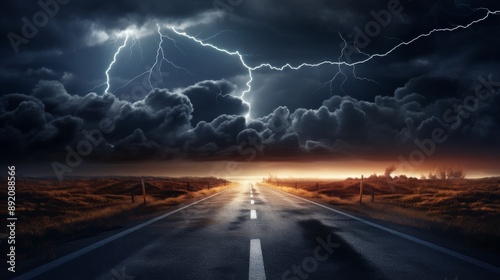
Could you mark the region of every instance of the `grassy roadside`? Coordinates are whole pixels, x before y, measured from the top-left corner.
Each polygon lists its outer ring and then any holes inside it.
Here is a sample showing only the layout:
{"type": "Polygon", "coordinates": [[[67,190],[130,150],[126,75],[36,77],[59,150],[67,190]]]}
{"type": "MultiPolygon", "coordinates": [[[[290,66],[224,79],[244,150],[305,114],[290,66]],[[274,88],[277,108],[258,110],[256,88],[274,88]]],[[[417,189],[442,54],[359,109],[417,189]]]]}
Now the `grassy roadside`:
{"type": "MultiPolygon", "coordinates": [[[[263,185],[278,189],[297,196],[319,200],[335,206],[342,209],[376,219],[402,225],[409,226],[444,235],[469,245],[494,253],[500,253],[500,246],[498,242],[500,238],[500,216],[498,210],[485,205],[464,211],[464,203],[452,204],[447,202],[444,207],[433,207],[433,201],[438,197],[443,196],[442,191],[436,191],[436,195],[430,196],[410,193],[400,194],[396,188],[395,193],[376,197],[375,203],[371,203],[371,198],[369,194],[364,193],[363,204],[359,206],[359,188],[357,194],[332,196],[332,191],[323,189],[317,192],[314,186],[301,188],[290,187],[283,184],[264,183],[263,185]],[[409,200],[416,203],[405,203],[409,200]],[[455,216],[450,215],[455,212],[455,216]]],[[[447,197],[456,195],[448,191],[447,197]]],[[[469,203],[474,206],[474,201],[469,203]]],[[[476,201],[482,201],[479,197],[476,201]]]]}
{"type": "MultiPolygon", "coordinates": [[[[63,243],[87,237],[95,236],[106,231],[118,229],[139,221],[149,218],[174,207],[201,199],[222,191],[235,185],[224,180],[212,178],[148,178],[146,185],[146,204],[143,203],[143,197],[140,191],[140,178],[127,177],[127,178],[70,179],[63,187],[51,179],[26,179],[18,181],[17,194],[18,202],[16,214],[19,220],[16,235],[17,258],[21,261],[25,259],[39,258],[49,260],[55,257],[54,248],[63,243]],[[135,192],[134,198],[135,202],[131,202],[131,190],[135,192]],[[185,188],[188,182],[190,187],[185,188]]],[[[1,236],[2,240],[7,236],[1,236]]]]}

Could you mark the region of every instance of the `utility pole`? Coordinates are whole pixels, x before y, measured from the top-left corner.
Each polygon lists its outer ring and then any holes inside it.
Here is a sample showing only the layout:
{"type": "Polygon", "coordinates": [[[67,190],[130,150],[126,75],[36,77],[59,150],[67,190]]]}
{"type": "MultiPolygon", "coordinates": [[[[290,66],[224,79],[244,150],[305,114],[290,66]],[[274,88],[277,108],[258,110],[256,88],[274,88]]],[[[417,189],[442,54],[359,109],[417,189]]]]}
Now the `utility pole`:
{"type": "Polygon", "coordinates": [[[360,189],[359,202],[360,206],[362,203],[363,187],[363,175],[361,176],[360,185],[360,189]]]}
{"type": "Polygon", "coordinates": [[[147,202],[146,201],[146,191],[144,182],[144,178],[142,177],[141,176],[142,182],[142,192],[145,206],[147,202]]]}

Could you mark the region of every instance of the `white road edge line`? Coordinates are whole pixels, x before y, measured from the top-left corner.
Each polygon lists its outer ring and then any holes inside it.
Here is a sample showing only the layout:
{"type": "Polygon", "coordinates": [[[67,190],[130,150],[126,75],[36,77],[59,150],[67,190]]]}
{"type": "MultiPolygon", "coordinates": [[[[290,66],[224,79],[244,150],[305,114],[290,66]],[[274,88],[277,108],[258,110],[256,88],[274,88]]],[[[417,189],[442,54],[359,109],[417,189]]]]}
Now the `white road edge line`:
{"type": "Polygon", "coordinates": [[[253,198],[253,194],[251,194],[250,197],[253,198]]]}
{"type": "Polygon", "coordinates": [[[279,190],[272,189],[278,191],[296,198],[310,203],[323,208],[344,216],[358,221],[395,235],[440,252],[464,261],[475,265],[494,272],[496,273],[500,273],[500,267],[495,266],[490,264],[473,258],[440,246],[417,238],[380,225],[346,213],[323,205],[286,192],[279,190]]]}
{"type": "Polygon", "coordinates": [[[128,229],[116,234],[99,241],[93,244],[78,250],[53,261],[43,265],[37,268],[32,270],[12,279],[13,280],[19,280],[30,279],[40,275],[63,264],[94,250],[131,233],[176,213],[194,205],[218,195],[228,190],[224,190],[220,192],[199,200],[187,205],[152,219],[128,229]]]}
{"type": "Polygon", "coordinates": [[[257,215],[256,210],[251,210],[251,214],[250,212],[251,219],[257,219],[257,215]]]}
{"type": "Polygon", "coordinates": [[[264,265],[262,252],[260,239],[251,239],[250,242],[250,246],[249,269],[249,280],[266,280],[264,265]]]}
{"type": "Polygon", "coordinates": [[[255,201],[252,199],[250,202],[252,205],[255,204],[255,201]]]}

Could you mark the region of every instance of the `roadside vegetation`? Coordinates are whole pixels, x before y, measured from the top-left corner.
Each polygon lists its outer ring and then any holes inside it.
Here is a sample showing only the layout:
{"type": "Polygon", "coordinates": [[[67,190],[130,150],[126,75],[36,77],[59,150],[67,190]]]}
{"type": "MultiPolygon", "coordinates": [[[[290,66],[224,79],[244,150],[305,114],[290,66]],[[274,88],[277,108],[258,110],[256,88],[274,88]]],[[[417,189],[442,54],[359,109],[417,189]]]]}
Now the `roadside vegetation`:
{"type": "MultiPolygon", "coordinates": [[[[37,255],[43,253],[43,258],[50,259],[54,257],[53,249],[56,245],[69,241],[97,235],[105,231],[121,228],[134,221],[139,221],[154,215],[161,211],[166,211],[171,207],[202,198],[214,194],[234,185],[225,180],[212,177],[200,178],[189,177],[183,178],[171,178],[145,177],[146,205],[142,193],[142,183],[140,177],[103,177],[97,178],[77,177],[65,179],[61,184],[56,178],[19,178],[17,182],[16,195],[17,199],[16,214],[19,218],[16,242],[20,259],[37,255]],[[132,192],[135,196],[132,204],[132,192]]],[[[3,243],[6,236],[0,236],[3,243]]]]}
{"type": "Polygon", "coordinates": [[[420,179],[403,176],[393,177],[383,175],[381,176],[372,176],[363,179],[363,199],[361,205],[359,201],[360,193],[360,178],[349,178],[345,180],[284,179],[275,177],[264,179],[264,184],[302,197],[317,199],[347,210],[377,219],[424,229],[430,231],[444,233],[448,236],[459,239],[464,242],[493,252],[500,253],[500,200],[500,177],[477,179],[453,179],[430,177],[433,179],[420,179]],[[371,201],[374,194],[374,202],[371,201]]]}

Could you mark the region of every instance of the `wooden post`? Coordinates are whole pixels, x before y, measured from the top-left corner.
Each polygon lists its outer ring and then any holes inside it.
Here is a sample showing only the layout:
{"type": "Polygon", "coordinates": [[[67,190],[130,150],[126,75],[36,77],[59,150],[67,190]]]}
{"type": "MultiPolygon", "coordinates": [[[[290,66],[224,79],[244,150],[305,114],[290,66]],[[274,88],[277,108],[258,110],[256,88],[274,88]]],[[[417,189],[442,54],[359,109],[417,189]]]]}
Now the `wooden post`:
{"type": "Polygon", "coordinates": [[[135,203],[134,192],[133,186],[131,189],[131,197],[132,203],[135,203]]]}
{"type": "Polygon", "coordinates": [[[210,190],[210,182],[208,182],[208,190],[210,190]]]}
{"type": "Polygon", "coordinates": [[[374,191],[374,187],[372,185],[372,197],[371,202],[374,203],[374,199],[375,195],[374,191]]]}
{"type": "Polygon", "coordinates": [[[359,202],[360,206],[362,203],[363,187],[363,175],[361,176],[360,185],[360,189],[359,202]]]}
{"type": "Polygon", "coordinates": [[[146,191],[144,182],[144,178],[142,177],[141,176],[142,182],[142,192],[145,206],[147,202],[146,201],[146,191]]]}
{"type": "Polygon", "coordinates": [[[190,184],[188,181],[186,187],[188,193],[190,190],[190,184]]]}
{"type": "Polygon", "coordinates": [[[316,186],[316,191],[318,198],[319,196],[319,184],[317,181],[316,186]]]}
{"type": "Polygon", "coordinates": [[[297,182],[295,182],[295,190],[297,190],[297,182]]]}

